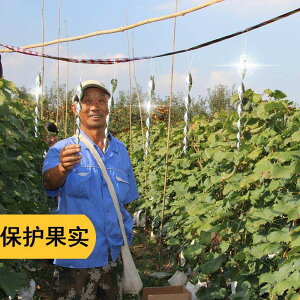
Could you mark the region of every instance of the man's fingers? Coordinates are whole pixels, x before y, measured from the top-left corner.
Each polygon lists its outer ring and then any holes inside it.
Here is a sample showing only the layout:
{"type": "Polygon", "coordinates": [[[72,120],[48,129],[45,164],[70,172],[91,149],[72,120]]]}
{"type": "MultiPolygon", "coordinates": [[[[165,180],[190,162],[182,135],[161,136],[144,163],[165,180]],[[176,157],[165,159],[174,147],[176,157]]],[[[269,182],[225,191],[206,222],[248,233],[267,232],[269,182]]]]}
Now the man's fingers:
{"type": "Polygon", "coordinates": [[[73,149],[78,148],[79,149],[82,147],[80,145],[76,144],[68,144],[70,145],[66,145],[63,149],[73,149]]]}
{"type": "Polygon", "coordinates": [[[73,166],[79,163],[80,161],[80,159],[76,160],[66,161],[62,161],[60,162],[63,167],[66,168],[70,166],[73,166]]]}
{"type": "Polygon", "coordinates": [[[72,155],[74,156],[70,156],[62,157],[60,161],[63,162],[71,162],[76,161],[80,162],[80,161],[82,157],[83,156],[77,155],[72,155]]]}
{"type": "Polygon", "coordinates": [[[80,162],[80,160],[76,161],[62,162],[60,163],[63,168],[68,170],[73,169],[73,165],[74,166],[80,162]]]}
{"type": "Polygon", "coordinates": [[[69,169],[67,168],[72,167],[77,163],[72,162],[64,162],[66,163],[61,163],[64,168],[69,169]]]}
{"type": "Polygon", "coordinates": [[[70,156],[72,155],[80,152],[80,148],[76,147],[78,148],[64,148],[61,153],[61,155],[65,157],[66,156],[70,156]]]}

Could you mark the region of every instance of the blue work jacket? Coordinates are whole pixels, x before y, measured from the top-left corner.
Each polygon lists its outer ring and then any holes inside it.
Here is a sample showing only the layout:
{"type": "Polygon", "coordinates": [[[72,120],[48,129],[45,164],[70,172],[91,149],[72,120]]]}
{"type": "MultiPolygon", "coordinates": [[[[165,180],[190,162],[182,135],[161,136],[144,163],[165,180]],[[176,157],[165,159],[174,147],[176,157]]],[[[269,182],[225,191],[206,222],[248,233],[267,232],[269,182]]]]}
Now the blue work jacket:
{"type": "MultiPolygon", "coordinates": [[[[123,240],[119,225],[116,211],[106,183],[103,177],[99,166],[87,147],[80,141],[81,150],[79,154],[82,156],[80,163],[74,166],[73,170],[69,171],[65,182],[63,186],[56,190],[45,190],[47,195],[52,197],[59,195],[58,207],[57,214],[85,214],[92,222],[96,231],[96,244],[94,249],[90,256],[86,259],[58,259],[54,260],[54,264],[65,267],[76,268],[83,268],[100,267],[108,264],[109,254],[114,262],[120,254],[120,249],[123,244],[123,240]]],[[[138,192],[135,178],[128,153],[124,144],[112,136],[107,150],[104,155],[97,145],[90,138],[90,140],[100,155],[107,169],[117,194],[129,244],[132,242],[132,218],[129,212],[122,206],[138,198],[138,192]]],[[[43,173],[59,164],[59,156],[60,152],[65,146],[76,143],[75,137],[71,137],[60,141],[50,148],[46,155],[43,166],[43,173]]],[[[82,131],[81,133],[89,139],[82,131]]]]}

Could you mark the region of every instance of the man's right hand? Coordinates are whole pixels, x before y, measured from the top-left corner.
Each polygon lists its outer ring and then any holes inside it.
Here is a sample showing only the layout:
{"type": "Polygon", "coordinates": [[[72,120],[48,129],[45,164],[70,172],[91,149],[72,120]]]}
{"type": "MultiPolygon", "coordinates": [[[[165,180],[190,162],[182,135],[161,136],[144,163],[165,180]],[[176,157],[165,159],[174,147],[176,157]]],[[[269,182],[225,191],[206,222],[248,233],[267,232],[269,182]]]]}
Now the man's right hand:
{"type": "Polygon", "coordinates": [[[72,145],[68,145],[62,149],[60,153],[60,157],[59,170],[63,173],[67,173],[68,171],[73,169],[74,165],[78,164],[80,161],[82,157],[81,155],[78,155],[81,149],[80,145],[76,144],[70,144],[72,145]]]}
{"type": "Polygon", "coordinates": [[[60,159],[60,163],[54,167],[44,172],[43,179],[44,185],[46,189],[51,190],[55,190],[62,186],[66,179],[68,173],[75,165],[79,163],[82,157],[78,154],[81,148],[78,144],[72,144],[68,145],[61,150],[59,158],[60,159]]]}

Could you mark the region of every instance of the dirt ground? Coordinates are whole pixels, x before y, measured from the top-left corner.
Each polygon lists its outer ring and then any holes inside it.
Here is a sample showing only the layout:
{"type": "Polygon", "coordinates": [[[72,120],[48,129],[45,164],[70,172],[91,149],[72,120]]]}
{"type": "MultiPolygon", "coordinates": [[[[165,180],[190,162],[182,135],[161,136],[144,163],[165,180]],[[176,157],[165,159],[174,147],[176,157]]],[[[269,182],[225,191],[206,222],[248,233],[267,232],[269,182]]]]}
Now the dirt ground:
{"type": "MultiPolygon", "coordinates": [[[[170,252],[166,247],[163,247],[161,253],[161,263],[159,263],[159,247],[158,243],[150,239],[150,235],[142,228],[134,229],[134,239],[131,248],[132,254],[137,268],[143,281],[144,287],[151,287],[164,286],[168,285],[167,279],[175,273],[177,264],[176,260],[176,256],[174,252],[170,252]],[[163,279],[150,276],[151,273],[159,271],[169,273],[169,277],[163,279]]],[[[53,275],[55,267],[50,261],[43,260],[42,264],[42,268],[36,271],[35,275],[37,287],[34,300],[55,300],[54,282],[53,275]]],[[[125,295],[124,300],[139,299],[139,296],[125,295]]]]}

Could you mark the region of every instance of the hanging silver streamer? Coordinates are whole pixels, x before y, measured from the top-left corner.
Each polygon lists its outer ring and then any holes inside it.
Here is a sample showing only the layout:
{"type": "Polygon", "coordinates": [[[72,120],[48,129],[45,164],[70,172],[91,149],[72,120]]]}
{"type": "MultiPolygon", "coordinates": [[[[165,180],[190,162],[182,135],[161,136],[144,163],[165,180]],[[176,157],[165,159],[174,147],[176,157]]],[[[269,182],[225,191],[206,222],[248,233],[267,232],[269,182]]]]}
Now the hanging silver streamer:
{"type": "Polygon", "coordinates": [[[238,108],[237,106],[237,111],[239,118],[237,122],[238,133],[237,134],[237,146],[238,150],[240,150],[241,144],[241,131],[242,127],[241,120],[243,105],[242,100],[243,102],[243,95],[245,91],[244,84],[244,79],[246,75],[247,71],[247,58],[245,54],[242,54],[240,58],[239,71],[241,79],[241,84],[238,89],[239,103],[238,108]]]}
{"type": "Polygon", "coordinates": [[[80,137],[81,118],[80,120],[81,104],[82,97],[83,95],[82,86],[81,81],[79,85],[77,88],[76,94],[78,98],[78,101],[76,103],[76,111],[78,114],[76,118],[76,138],[78,145],[80,141],[79,135],[80,137]]]}
{"type": "Polygon", "coordinates": [[[104,144],[103,153],[104,151],[104,154],[107,149],[107,145],[109,132],[109,128],[110,114],[112,108],[113,110],[114,106],[114,96],[113,96],[118,84],[118,80],[115,78],[114,77],[111,81],[111,96],[109,100],[108,101],[108,114],[106,118],[105,136],[104,140],[104,144]]]}
{"type": "Polygon", "coordinates": [[[118,80],[115,78],[114,77],[111,81],[111,108],[114,108],[114,93],[116,89],[118,84],[118,80]]]}
{"type": "Polygon", "coordinates": [[[150,147],[150,133],[151,115],[151,109],[152,101],[154,97],[155,91],[155,82],[154,75],[150,75],[150,79],[148,83],[148,95],[149,95],[147,104],[146,105],[147,116],[146,123],[147,130],[146,133],[145,152],[146,157],[148,156],[150,147]]]}
{"type": "Polygon", "coordinates": [[[36,78],[36,83],[35,98],[36,102],[35,109],[35,137],[39,136],[38,135],[38,125],[39,109],[38,111],[40,97],[42,90],[42,83],[41,74],[39,73],[36,78]]]}
{"type": "Polygon", "coordinates": [[[185,110],[184,119],[185,123],[184,132],[184,137],[183,142],[184,146],[183,149],[184,153],[186,153],[188,145],[188,137],[187,139],[188,131],[188,117],[190,108],[191,100],[190,93],[192,86],[192,84],[193,82],[191,73],[189,72],[188,76],[186,78],[186,83],[185,81],[187,91],[188,93],[186,98],[185,99],[185,110]]]}

